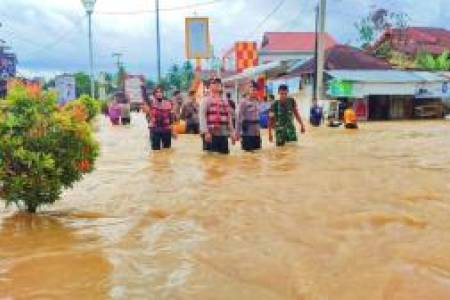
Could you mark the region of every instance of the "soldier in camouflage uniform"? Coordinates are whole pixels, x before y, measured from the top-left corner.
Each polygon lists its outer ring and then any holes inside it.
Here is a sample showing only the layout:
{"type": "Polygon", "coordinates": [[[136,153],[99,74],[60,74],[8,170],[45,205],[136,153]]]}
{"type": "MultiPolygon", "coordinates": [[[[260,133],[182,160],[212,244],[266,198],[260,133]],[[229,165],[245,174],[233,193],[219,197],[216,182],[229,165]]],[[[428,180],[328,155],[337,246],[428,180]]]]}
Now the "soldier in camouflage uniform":
{"type": "Polygon", "coordinates": [[[294,122],[294,116],[300,126],[302,135],[306,131],[301,117],[297,109],[296,103],[293,98],[288,98],[289,91],[287,85],[281,85],[278,90],[280,99],[274,102],[272,105],[270,113],[269,136],[270,142],[273,142],[273,138],[272,129],[275,128],[276,142],[276,146],[284,146],[286,143],[299,141],[298,139],[294,122]]]}

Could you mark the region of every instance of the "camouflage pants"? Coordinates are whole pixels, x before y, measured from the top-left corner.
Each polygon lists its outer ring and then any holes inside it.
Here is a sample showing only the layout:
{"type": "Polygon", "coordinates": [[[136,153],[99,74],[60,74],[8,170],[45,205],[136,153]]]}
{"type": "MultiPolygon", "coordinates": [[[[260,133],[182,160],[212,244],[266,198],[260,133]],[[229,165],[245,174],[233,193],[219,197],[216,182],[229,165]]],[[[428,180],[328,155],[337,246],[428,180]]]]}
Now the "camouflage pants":
{"type": "Polygon", "coordinates": [[[298,139],[295,127],[293,124],[290,125],[276,128],[276,145],[279,146],[283,146],[287,143],[290,142],[294,142],[298,141],[298,139]]]}

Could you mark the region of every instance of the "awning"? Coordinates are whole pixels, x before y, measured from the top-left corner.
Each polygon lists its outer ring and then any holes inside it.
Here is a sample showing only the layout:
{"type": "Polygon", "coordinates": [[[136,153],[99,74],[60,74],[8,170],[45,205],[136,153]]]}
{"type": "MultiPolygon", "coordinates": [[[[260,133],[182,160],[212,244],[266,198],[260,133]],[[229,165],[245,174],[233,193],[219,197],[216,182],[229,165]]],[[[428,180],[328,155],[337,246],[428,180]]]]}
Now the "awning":
{"type": "Polygon", "coordinates": [[[410,95],[416,98],[442,98],[450,96],[450,86],[448,81],[441,74],[437,73],[417,71],[383,70],[336,70],[325,72],[332,78],[328,82],[328,87],[327,94],[333,97],[341,97],[360,98],[373,95],[410,95]]]}
{"type": "Polygon", "coordinates": [[[326,71],[326,73],[332,77],[337,80],[354,82],[369,83],[415,83],[436,82],[440,82],[447,81],[436,73],[421,71],[412,71],[390,70],[334,70],[332,71],[326,71]]]}
{"type": "Polygon", "coordinates": [[[285,62],[283,61],[276,61],[261,65],[246,69],[246,70],[241,73],[225,78],[222,80],[225,84],[226,82],[239,81],[245,79],[251,79],[257,76],[262,74],[273,70],[279,69],[281,70],[285,68],[285,62]]]}

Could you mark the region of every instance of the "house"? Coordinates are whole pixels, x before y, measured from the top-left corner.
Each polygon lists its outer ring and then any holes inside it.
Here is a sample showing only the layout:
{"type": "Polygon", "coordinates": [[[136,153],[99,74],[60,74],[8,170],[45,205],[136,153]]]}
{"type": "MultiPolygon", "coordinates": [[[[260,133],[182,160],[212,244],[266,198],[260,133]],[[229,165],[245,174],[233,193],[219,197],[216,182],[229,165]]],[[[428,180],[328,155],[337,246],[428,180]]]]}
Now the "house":
{"type": "Polygon", "coordinates": [[[437,56],[447,50],[450,51],[450,31],[442,28],[422,27],[407,27],[409,28],[401,29],[395,28],[386,30],[373,46],[368,49],[376,54],[381,55],[385,54],[388,51],[393,51],[408,56],[406,57],[415,58],[418,53],[423,52],[429,53],[437,56]]]}
{"type": "MultiPolygon", "coordinates": [[[[265,32],[262,41],[259,51],[259,63],[264,64],[275,61],[298,60],[305,61],[314,57],[315,49],[316,34],[313,32],[265,32]]],[[[336,45],[335,39],[327,33],[325,33],[325,48],[327,49],[336,45]]]]}
{"type": "MultiPolygon", "coordinates": [[[[335,45],[325,51],[324,70],[330,71],[333,70],[389,70],[393,68],[386,60],[372,56],[365,52],[353,47],[345,45],[335,45]]],[[[303,114],[308,114],[310,108],[312,104],[313,86],[313,82],[315,70],[315,59],[311,58],[306,62],[290,71],[288,75],[269,81],[268,86],[269,92],[276,94],[279,85],[286,84],[290,87],[291,94],[298,100],[301,110],[303,114]]],[[[323,96],[320,98],[324,99],[326,91],[322,91],[323,96]]]]}

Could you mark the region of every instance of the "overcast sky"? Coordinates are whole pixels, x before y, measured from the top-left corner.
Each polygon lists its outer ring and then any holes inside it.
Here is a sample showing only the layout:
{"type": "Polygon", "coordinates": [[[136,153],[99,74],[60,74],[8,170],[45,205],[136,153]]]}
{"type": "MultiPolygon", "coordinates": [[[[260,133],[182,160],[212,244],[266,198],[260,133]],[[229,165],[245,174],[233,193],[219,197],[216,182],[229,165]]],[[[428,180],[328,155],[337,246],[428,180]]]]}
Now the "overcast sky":
{"type": "MultiPolygon", "coordinates": [[[[0,38],[6,41],[19,56],[19,71],[24,75],[46,75],[64,72],[88,71],[87,20],[80,0],[1,0],[0,22],[4,25],[0,29],[0,38]]],[[[258,24],[277,6],[279,0],[222,0],[214,3],[210,0],[161,0],[160,5],[162,9],[191,6],[188,8],[161,12],[162,60],[164,70],[174,63],[184,62],[184,17],[195,15],[211,17],[211,34],[215,52],[219,55],[232,45],[234,41],[251,39],[260,42],[263,31],[314,31],[314,12],[315,0],[285,0],[280,9],[258,28],[258,24]],[[194,8],[190,5],[200,4],[194,8]]],[[[155,13],[147,12],[154,9],[154,0],[97,0],[96,11],[94,15],[94,39],[96,71],[115,71],[112,53],[121,51],[126,67],[130,73],[141,73],[154,78],[156,71],[155,46],[155,13]],[[105,14],[113,12],[141,12],[146,12],[139,14],[105,14]]],[[[357,36],[353,23],[367,13],[372,5],[405,12],[411,17],[411,25],[426,26],[450,27],[449,0],[330,0],[328,4],[327,30],[341,43],[357,43],[357,36]]]]}

